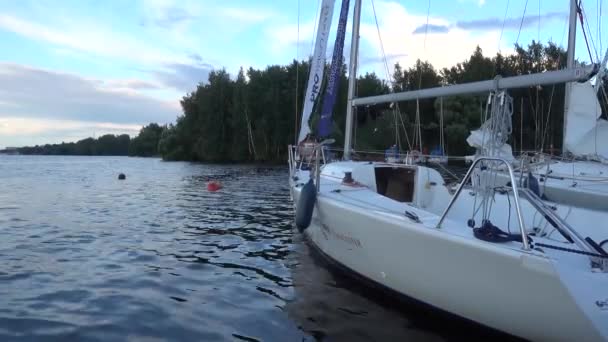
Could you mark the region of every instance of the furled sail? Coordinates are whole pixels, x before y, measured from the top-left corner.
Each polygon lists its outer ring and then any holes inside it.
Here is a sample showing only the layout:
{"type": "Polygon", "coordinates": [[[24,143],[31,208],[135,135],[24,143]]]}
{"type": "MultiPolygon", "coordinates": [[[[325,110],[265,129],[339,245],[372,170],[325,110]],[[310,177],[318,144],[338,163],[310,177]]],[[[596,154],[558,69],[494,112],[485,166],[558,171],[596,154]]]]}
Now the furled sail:
{"type": "Polygon", "coordinates": [[[608,122],[600,118],[601,112],[601,108],[593,87],[588,81],[584,83],[571,83],[570,105],[566,114],[567,118],[567,126],[566,135],[564,138],[564,146],[566,150],[579,157],[585,157],[591,159],[608,160],[608,122]]]}
{"type": "Polygon", "coordinates": [[[346,27],[348,16],[349,4],[349,0],[342,0],[342,3],[337,32],[327,86],[325,91],[320,119],[318,125],[318,135],[321,137],[326,137],[331,133],[332,123],[331,119],[334,106],[339,88],[340,78],[340,72],[342,67],[343,57],[343,51],[346,27]]]}
{"type": "Polygon", "coordinates": [[[507,141],[512,132],[513,99],[505,92],[490,95],[491,111],[488,119],[476,130],[472,130],[469,136],[466,140],[469,146],[476,148],[476,154],[483,156],[498,157],[510,162],[514,161],[511,147],[507,141]]]}
{"type": "Polygon", "coordinates": [[[323,78],[323,74],[325,65],[325,56],[327,48],[327,43],[333,15],[334,4],[335,0],[322,0],[321,8],[313,57],[312,58],[309,78],[305,96],[298,142],[302,142],[310,132],[309,119],[320,91],[323,78]]]}

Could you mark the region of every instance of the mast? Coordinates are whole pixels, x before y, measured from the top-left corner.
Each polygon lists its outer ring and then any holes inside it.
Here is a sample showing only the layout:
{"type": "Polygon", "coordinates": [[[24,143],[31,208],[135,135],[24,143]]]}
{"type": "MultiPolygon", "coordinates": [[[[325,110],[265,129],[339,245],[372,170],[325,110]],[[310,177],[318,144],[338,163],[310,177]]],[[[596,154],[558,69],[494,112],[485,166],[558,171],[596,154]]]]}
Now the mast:
{"type": "Polygon", "coordinates": [[[355,96],[355,92],[357,69],[360,18],[361,8],[361,0],[355,0],[354,8],[353,23],[351,46],[349,68],[349,77],[347,101],[346,124],[345,130],[344,153],[343,159],[350,161],[353,119],[353,111],[354,109],[353,100],[355,96]]]}
{"type": "MultiPolygon", "coordinates": [[[[568,38],[567,59],[567,63],[566,67],[570,69],[574,68],[575,62],[574,56],[575,56],[576,27],[576,19],[577,11],[578,7],[576,3],[577,0],[570,0],[569,28],[568,38]]],[[[570,98],[571,84],[566,82],[565,87],[564,109],[563,122],[563,130],[562,153],[566,154],[567,151],[564,143],[566,138],[567,126],[567,115],[570,103],[570,98]]]]}

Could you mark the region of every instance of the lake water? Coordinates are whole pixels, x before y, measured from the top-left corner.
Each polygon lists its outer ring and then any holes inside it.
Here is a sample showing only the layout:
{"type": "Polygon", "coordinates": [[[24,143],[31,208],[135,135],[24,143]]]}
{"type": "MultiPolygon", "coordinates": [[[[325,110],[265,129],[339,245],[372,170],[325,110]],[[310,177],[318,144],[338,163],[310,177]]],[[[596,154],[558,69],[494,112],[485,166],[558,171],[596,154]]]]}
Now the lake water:
{"type": "Polygon", "coordinates": [[[157,341],[264,340],[278,341],[405,340],[428,341],[496,337],[493,333],[449,318],[414,304],[399,304],[366,288],[331,270],[326,263],[314,254],[293,226],[293,213],[288,191],[286,167],[214,165],[161,161],[157,159],[114,157],[0,156],[0,261],[0,341],[99,340],[157,341]],[[217,193],[208,192],[205,185],[209,179],[220,179],[225,187],[217,193]],[[126,173],[126,181],[116,180],[119,172],[126,173]]]}

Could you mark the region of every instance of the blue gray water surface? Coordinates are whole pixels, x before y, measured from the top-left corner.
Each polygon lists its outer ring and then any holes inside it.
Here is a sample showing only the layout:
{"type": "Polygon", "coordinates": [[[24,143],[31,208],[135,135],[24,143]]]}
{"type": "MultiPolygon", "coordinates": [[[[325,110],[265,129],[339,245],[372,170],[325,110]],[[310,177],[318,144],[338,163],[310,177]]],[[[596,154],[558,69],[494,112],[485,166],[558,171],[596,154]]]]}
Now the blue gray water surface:
{"type": "Polygon", "coordinates": [[[313,254],[306,242],[293,228],[293,213],[287,185],[287,169],[283,167],[212,165],[162,161],[155,159],[114,157],[0,156],[0,261],[0,341],[81,340],[175,341],[254,340],[288,341],[339,340],[437,340],[482,335],[477,328],[461,324],[451,327],[449,321],[424,308],[397,305],[390,299],[374,294],[343,276],[329,271],[328,265],[313,254]],[[205,184],[209,179],[220,179],[225,188],[216,193],[207,192],[205,184]],[[116,180],[119,172],[126,173],[126,181],[116,180]]]}

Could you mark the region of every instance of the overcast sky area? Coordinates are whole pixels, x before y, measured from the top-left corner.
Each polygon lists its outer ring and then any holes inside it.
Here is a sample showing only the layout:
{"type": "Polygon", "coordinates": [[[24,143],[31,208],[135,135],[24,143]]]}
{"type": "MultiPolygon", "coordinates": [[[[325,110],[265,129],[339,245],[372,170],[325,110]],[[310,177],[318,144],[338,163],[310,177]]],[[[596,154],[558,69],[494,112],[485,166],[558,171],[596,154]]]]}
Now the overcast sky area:
{"type": "MultiPolygon", "coordinates": [[[[312,43],[319,0],[70,0],[0,1],[0,147],[66,142],[109,133],[136,135],[141,126],[151,122],[172,123],[181,112],[179,100],[200,82],[205,82],[210,71],[223,68],[233,75],[241,68],[261,68],[273,64],[287,65],[295,58],[305,60],[312,52],[312,43]]],[[[363,0],[360,55],[360,72],[375,71],[381,78],[386,78],[374,12],[390,68],[397,62],[407,67],[419,59],[428,60],[437,68],[450,66],[465,60],[478,44],[486,55],[511,52],[515,42],[526,45],[533,40],[550,41],[566,47],[569,0],[373,0],[363,0]]],[[[607,20],[603,17],[602,1],[583,0],[589,30],[586,35],[593,40],[592,52],[602,56],[608,44],[607,20]]],[[[579,24],[576,48],[577,59],[590,60],[579,24]]],[[[330,58],[340,5],[336,0],[333,28],[327,53],[330,58]]],[[[348,55],[350,27],[345,50],[348,55]]]]}

